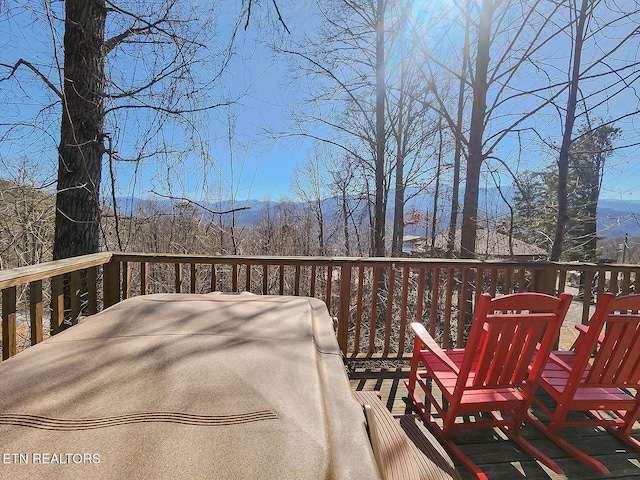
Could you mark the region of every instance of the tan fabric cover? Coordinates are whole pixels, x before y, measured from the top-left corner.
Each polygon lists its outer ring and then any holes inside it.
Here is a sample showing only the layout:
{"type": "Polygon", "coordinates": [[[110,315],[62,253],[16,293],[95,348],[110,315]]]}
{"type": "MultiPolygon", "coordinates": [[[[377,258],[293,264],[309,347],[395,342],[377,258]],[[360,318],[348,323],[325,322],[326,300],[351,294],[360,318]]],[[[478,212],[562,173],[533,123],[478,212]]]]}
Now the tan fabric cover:
{"type": "Polygon", "coordinates": [[[352,397],[328,313],[323,302],[307,297],[212,294],[158,294],[128,299],[31,348],[0,364],[0,478],[145,479],[177,478],[248,479],[378,479],[360,407],[352,397]]]}

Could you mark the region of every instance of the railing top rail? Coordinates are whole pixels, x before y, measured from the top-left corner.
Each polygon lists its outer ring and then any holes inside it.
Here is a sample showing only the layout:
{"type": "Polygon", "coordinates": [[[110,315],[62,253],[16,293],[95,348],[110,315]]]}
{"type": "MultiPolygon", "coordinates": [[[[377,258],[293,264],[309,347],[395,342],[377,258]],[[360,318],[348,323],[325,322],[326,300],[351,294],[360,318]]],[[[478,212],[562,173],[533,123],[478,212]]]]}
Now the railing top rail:
{"type": "Polygon", "coordinates": [[[92,254],[27,266],[4,270],[0,271],[0,289],[3,289],[18,285],[22,285],[30,282],[47,278],[83,269],[108,263],[111,259],[113,255],[109,251],[92,254]]]}
{"type": "Polygon", "coordinates": [[[247,263],[260,265],[264,264],[273,265],[281,264],[300,265],[305,264],[314,265],[334,265],[348,263],[366,266],[387,266],[391,264],[419,267],[429,265],[436,267],[459,267],[465,265],[472,265],[480,268],[523,267],[531,269],[539,268],[543,269],[548,268],[584,270],[594,271],[598,270],[615,269],[620,271],[629,270],[638,270],[640,265],[622,264],[603,264],[572,262],[554,262],[543,260],[534,261],[516,260],[489,260],[467,259],[369,257],[287,256],[269,256],[223,255],[219,256],[184,254],[123,252],[112,252],[113,260],[128,262],[178,263],[226,264],[238,264],[247,263]]]}

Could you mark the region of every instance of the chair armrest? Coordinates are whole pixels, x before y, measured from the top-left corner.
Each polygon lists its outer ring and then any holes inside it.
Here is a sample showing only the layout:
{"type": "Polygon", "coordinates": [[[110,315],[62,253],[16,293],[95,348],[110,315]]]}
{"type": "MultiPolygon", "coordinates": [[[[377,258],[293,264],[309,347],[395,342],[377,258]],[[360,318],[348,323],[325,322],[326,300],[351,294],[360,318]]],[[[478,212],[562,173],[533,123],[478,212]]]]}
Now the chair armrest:
{"type": "MultiPolygon", "coordinates": [[[[552,362],[556,364],[566,371],[570,371],[571,367],[557,355],[556,356],[555,351],[550,351],[547,357],[547,362],[552,362]]],[[[541,345],[540,343],[536,343],[536,354],[538,356],[541,345]]],[[[529,372],[531,372],[532,366],[534,362],[532,360],[532,364],[528,368],[529,372]]]]}
{"type": "MultiPolygon", "coordinates": [[[[578,343],[582,337],[582,335],[586,334],[589,328],[590,328],[588,325],[578,324],[574,326],[578,331],[579,332],[579,336],[575,343],[578,344],[578,343]]],[[[602,343],[604,341],[604,337],[603,335],[599,335],[597,341],[598,343],[602,343]]]]}
{"type": "Polygon", "coordinates": [[[558,356],[557,356],[553,351],[549,353],[548,361],[550,361],[554,363],[560,367],[564,370],[568,372],[571,372],[572,368],[558,356]]]}
{"type": "Polygon", "coordinates": [[[576,324],[575,327],[576,331],[577,329],[582,335],[582,333],[586,333],[588,329],[588,325],[578,324],[576,324]]]}
{"type": "MultiPolygon", "coordinates": [[[[444,364],[451,369],[454,373],[459,374],[459,368],[448,356],[445,350],[441,348],[425,328],[422,324],[415,322],[411,323],[411,327],[418,340],[432,353],[444,364]]],[[[421,346],[419,350],[422,350],[421,346]]],[[[414,350],[414,356],[416,353],[414,350]]]]}

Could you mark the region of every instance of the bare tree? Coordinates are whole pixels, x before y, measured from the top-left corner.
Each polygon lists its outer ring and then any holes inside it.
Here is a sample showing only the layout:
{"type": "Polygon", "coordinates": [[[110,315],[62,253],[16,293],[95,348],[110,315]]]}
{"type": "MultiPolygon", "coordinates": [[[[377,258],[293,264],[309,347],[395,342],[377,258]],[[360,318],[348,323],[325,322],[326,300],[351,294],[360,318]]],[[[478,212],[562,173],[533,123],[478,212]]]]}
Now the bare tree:
{"type": "MultiPolygon", "coordinates": [[[[432,118],[433,113],[427,96],[432,86],[423,82],[423,75],[415,54],[414,44],[422,42],[421,29],[413,29],[406,34],[398,33],[394,42],[398,46],[391,51],[398,51],[388,65],[390,75],[387,106],[390,131],[389,137],[395,149],[392,168],[395,173],[393,191],[393,227],[391,247],[391,255],[395,257],[401,256],[404,230],[405,204],[413,196],[424,192],[420,191],[431,181],[424,179],[430,157],[426,152],[438,130],[437,121],[432,118]],[[410,192],[408,188],[419,186],[418,191],[410,192]]],[[[408,31],[411,25],[408,18],[414,10],[409,6],[403,4],[400,13],[399,32],[408,31]]]]}
{"type": "Polygon", "coordinates": [[[295,108],[291,113],[294,125],[287,131],[271,132],[277,137],[300,136],[324,143],[342,150],[343,154],[338,157],[356,161],[362,166],[361,171],[372,179],[373,184],[369,190],[371,202],[371,236],[370,255],[384,254],[384,235],[389,184],[389,167],[386,154],[386,140],[384,100],[386,91],[384,87],[384,11],[387,2],[365,4],[343,0],[323,3],[318,1],[318,9],[323,21],[314,37],[303,37],[296,48],[275,47],[278,52],[288,56],[296,66],[295,81],[309,80],[309,87],[305,102],[295,108]]]}
{"type": "MultiPolygon", "coordinates": [[[[2,63],[2,81],[20,86],[29,84],[32,78],[38,78],[59,103],[61,123],[58,151],[58,178],[54,258],[63,258],[98,251],[103,160],[107,153],[109,161],[126,161],[137,163],[147,158],[175,155],[178,148],[183,154],[202,140],[198,127],[198,115],[231,102],[222,88],[222,76],[232,57],[232,46],[239,29],[249,24],[252,8],[259,4],[258,0],[243,2],[235,24],[230,27],[228,37],[222,43],[214,37],[212,27],[218,8],[216,4],[192,4],[175,0],[158,0],[151,2],[131,2],[70,0],[64,3],[64,12],[55,2],[45,1],[43,16],[35,19],[50,27],[53,54],[51,65],[38,64],[25,57],[2,63]],[[170,128],[186,133],[168,140],[170,128]],[[183,139],[194,139],[191,146],[183,139]]],[[[275,9],[279,13],[277,2],[271,1],[275,9]]],[[[111,205],[117,215],[117,206],[111,205]]]]}
{"type": "Polygon", "coordinates": [[[415,44],[421,41],[420,35],[407,19],[415,10],[411,4],[390,1],[362,2],[338,0],[325,3],[318,2],[323,21],[316,38],[305,38],[296,49],[279,48],[280,52],[290,56],[297,65],[297,80],[305,79],[311,81],[306,102],[293,112],[294,124],[289,132],[273,132],[277,137],[302,136],[332,145],[345,151],[343,157],[361,164],[363,192],[370,197],[371,255],[378,256],[386,254],[387,209],[390,200],[394,209],[394,225],[391,245],[393,254],[398,254],[402,237],[402,223],[407,187],[423,176],[427,157],[423,150],[433,129],[428,127],[426,89],[419,71],[415,44]]]}
{"type": "MultiPolygon", "coordinates": [[[[597,131],[603,132],[616,122],[632,119],[640,113],[636,106],[624,110],[618,116],[593,124],[589,120],[591,108],[605,107],[616,98],[630,91],[634,92],[640,76],[637,69],[640,64],[635,57],[630,61],[623,58],[624,49],[635,51],[635,40],[640,32],[636,17],[640,12],[640,5],[636,2],[623,9],[616,6],[615,2],[609,5],[604,2],[590,2],[583,0],[579,4],[575,1],[567,2],[568,16],[573,19],[570,41],[571,49],[566,108],[558,108],[563,125],[562,130],[562,140],[557,159],[558,176],[557,199],[558,206],[556,227],[550,255],[550,260],[559,260],[563,252],[567,223],[569,219],[568,183],[570,158],[573,144],[576,140],[573,136],[575,119],[584,116],[589,127],[589,131],[582,131],[579,138],[591,138],[598,135],[597,131]],[[585,61],[583,55],[586,49],[597,44],[599,53],[585,61]]],[[[595,255],[595,246],[591,245],[590,251],[595,255]]],[[[595,185],[591,190],[597,198],[595,185]]],[[[599,196],[599,184],[597,190],[599,196]]]]}
{"type": "Polygon", "coordinates": [[[569,169],[569,155],[576,112],[580,73],[582,51],[584,43],[585,29],[587,25],[587,17],[590,6],[588,0],[582,0],[580,9],[577,13],[577,21],[575,29],[575,41],[572,49],[573,57],[568,92],[568,98],[561,145],[558,161],[558,189],[557,193],[558,203],[558,212],[554,240],[549,259],[558,261],[561,255],[565,229],[568,218],[568,200],[567,185],[569,169]]]}
{"type": "Polygon", "coordinates": [[[313,151],[308,152],[307,156],[295,169],[292,176],[291,185],[292,193],[298,197],[308,209],[316,220],[318,248],[317,254],[322,255],[326,255],[325,234],[325,216],[323,202],[328,197],[326,187],[327,179],[323,178],[324,170],[319,147],[313,151]]]}
{"type": "Polygon", "coordinates": [[[53,235],[53,216],[54,194],[46,188],[53,183],[52,179],[38,171],[36,162],[22,157],[18,166],[14,164],[11,168],[2,161],[0,161],[5,178],[0,180],[0,269],[37,264],[51,259],[51,250],[53,235]]]}
{"type": "Polygon", "coordinates": [[[357,169],[356,165],[347,158],[339,159],[331,155],[327,159],[327,172],[331,179],[331,190],[334,191],[340,207],[340,223],[342,226],[342,233],[344,250],[343,251],[344,255],[348,256],[352,255],[354,248],[352,240],[352,232],[356,239],[355,251],[360,255],[364,254],[361,244],[359,222],[355,215],[359,211],[362,203],[367,200],[357,193],[361,191],[357,184],[358,180],[357,169]]]}
{"type": "Polygon", "coordinates": [[[537,68],[536,59],[544,55],[548,44],[570,25],[561,25],[559,30],[553,22],[560,5],[547,5],[537,0],[528,3],[490,0],[484,0],[478,12],[477,41],[475,51],[475,65],[472,78],[473,103],[471,113],[461,239],[461,256],[466,258],[475,256],[475,243],[478,214],[479,181],[483,162],[492,155],[503,141],[528,130],[535,130],[535,116],[551,104],[565,88],[563,83],[553,89],[547,97],[540,95],[533,85],[528,88],[518,84],[521,75],[527,75],[531,68],[537,68]],[[491,102],[487,102],[490,94],[491,102]]]}
{"type": "Polygon", "coordinates": [[[384,186],[385,178],[385,159],[387,134],[385,128],[385,107],[386,85],[385,72],[386,68],[385,51],[385,22],[386,2],[382,0],[377,0],[375,34],[376,32],[376,60],[375,67],[376,89],[375,97],[376,131],[375,137],[376,151],[374,164],[375,178],[375,189],[373,243],[372,254],[379,257],[385,256],[386,205],[384,186]]]}

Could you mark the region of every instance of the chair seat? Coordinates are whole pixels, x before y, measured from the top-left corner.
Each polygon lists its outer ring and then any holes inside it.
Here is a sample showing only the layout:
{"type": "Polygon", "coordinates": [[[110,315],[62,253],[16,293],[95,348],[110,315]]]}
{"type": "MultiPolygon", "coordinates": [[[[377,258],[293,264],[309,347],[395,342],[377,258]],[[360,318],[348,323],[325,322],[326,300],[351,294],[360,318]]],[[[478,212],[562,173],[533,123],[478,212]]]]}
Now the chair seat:
{"type": "MultiPolygon", "coordinates": [[[[547,363],[541,377],[541,385],[554,400],[558,400],[562,395],[567,386],[569,377],[571,372],[554,361],[553,356],[557,357],[568,366],[572,368],[576,360],[576,355],[574,351],[554,351],[552,356],[547,363]]],[[[593,409],[593,404],[594,400],[602,402],[602,406],[601,410],[609,410],[605,406],[609,401],[620,402],[628,401],[629,405],[624,408],[633,408],[636,402],[635,397],[616,387],[602,387],[589,385],[587,386],[578,386],[575,393],[572,398],[572,403],[578,408],[580,402],[588,403],[585,409],[593,409]]],[[[589,370],[588,365],[582,376],[583,380],[587,377],[589,370]]],[[[620,408],[619,404],[616,405],[620,408]]]]}
{"type": "MultiPolygon", "coordinates": [[[[503,388],[499,389],[493,388],[484,390],[480,389],[472,389],[473,376],[471,374],[467,381],[467,387],[471,389],[463,392],[461,400],[461,408],[467,411],[467,406],[475,412],[480,404],[490,405],[499,401],[504,408],[503,402],[520,402],[523,400],[519,392],[513,389],[503,388]]],[[[429,364],[434,376],[434,379],[440,388],[444,396],[449,400],[453,397],[458,376],[435,355],[428,351],[421,352],[422,361],[429,364]]],[[[459,367],[461,366],[465,351],[462,349],[454,349],[452,350],[445,350],[449,358],[459,367]]],[[[422,378],[426,373],[426,371],[421,371],[417,373],[422,378]]],[[[472,367],[472,373],[476,364],[475,361],[472,367]]],[[[485,411],[489,409],[484,408],[485,411]]]]}

